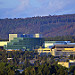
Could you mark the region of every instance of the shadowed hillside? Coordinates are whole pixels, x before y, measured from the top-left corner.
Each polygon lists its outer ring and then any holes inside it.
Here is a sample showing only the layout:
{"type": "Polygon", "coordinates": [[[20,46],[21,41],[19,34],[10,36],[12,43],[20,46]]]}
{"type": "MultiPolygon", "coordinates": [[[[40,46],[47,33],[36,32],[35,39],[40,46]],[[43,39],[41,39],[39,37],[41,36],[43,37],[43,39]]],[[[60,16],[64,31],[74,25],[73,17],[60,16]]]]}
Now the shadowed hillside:
{"type": "Polygon", "coordinates": [[[41,33],[43,36],[48,37],[62,36],[69,35],[75,35],[75,14],[72,14],[68,15],[58,15],[52,16],[48,15],[50,16],[46,16],[40,17],[41,16],[29,18],[21,18],[15,19],[17,18],[11,19],[7,19],[9,18],[4,19],[0,19],[0,38],[8,39],[6,38],[8,38],[8,34],[11,33],[15,33],[19,34],[17,33],[21,34],[20,33],[24,34],[28,34],[41,33]]]}

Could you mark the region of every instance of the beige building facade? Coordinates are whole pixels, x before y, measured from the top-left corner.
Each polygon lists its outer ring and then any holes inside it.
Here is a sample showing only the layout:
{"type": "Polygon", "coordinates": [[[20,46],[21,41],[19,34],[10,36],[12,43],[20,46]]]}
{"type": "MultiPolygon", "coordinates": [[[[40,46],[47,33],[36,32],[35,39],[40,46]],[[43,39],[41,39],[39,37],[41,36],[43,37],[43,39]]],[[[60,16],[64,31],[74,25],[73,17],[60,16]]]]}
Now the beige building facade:
{"type": "Polygon", "coordinates": [[[69,62],[59,62],[57,63],[67,68],[70,68],[70,66],[75,66],[75,60],[69,60],[69,62]]]}

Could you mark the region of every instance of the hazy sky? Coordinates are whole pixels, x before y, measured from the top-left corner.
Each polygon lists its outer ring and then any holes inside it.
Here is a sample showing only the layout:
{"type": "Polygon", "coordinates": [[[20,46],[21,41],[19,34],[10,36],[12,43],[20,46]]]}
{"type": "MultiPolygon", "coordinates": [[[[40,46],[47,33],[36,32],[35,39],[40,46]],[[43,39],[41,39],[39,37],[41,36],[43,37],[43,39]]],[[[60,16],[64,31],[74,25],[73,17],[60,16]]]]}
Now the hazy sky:
{"type": "Polygon", "coordinates": [[[59,15],[66,14],[74,14],[75,12],[75,0],[0,0],[0,18],[23,18],[27,17],[40,16],[46,16],[50,14],[51,15],[57,15],[61,14],[59,15]]]}

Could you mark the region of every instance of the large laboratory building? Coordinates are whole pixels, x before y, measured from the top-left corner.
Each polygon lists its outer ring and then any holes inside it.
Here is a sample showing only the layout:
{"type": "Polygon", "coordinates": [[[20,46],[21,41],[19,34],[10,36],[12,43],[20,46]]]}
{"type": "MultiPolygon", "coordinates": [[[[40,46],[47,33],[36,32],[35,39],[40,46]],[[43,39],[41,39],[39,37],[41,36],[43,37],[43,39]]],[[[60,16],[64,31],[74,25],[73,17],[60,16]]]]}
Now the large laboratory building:
{"type": "Polygon", "coordinates": [[[9,51],[13,51],[14,49],[14,51],[21,50],[28,50],[26,51],[38,50],[36,51],[40,54],[39,55],[43,54],[47,54],[55,56],[66,56],[75,55],[75,43],[71,43],[71,41],[45,41],[43,37],[39,34],[9,34],[9,41],[0,41],[0,48],[2,48],[2,46],[5,50],[9,51]]]}
{"type": "Polygon", "coordinates": [[[6,50],[30,50],[28,51],[36,49],[43,45],[44,41],[44,40],[40,34],[9,34],[9,41],[4,41],[6,42],[2,41],[0,42],[1,44],[0,45],[5,47],[3,48],[6,50]]]}
{"type": "Polygon", "coordinates": [[[40,56],[41,55],[44,54],[42,55],[47,54],[55,56],[66,56],[75,55],[75,43],[71,43],[70,41],[45,41],[44,43],[44,47],[46,48],[41,48],[37,49],[37,50],[40,56]]]}

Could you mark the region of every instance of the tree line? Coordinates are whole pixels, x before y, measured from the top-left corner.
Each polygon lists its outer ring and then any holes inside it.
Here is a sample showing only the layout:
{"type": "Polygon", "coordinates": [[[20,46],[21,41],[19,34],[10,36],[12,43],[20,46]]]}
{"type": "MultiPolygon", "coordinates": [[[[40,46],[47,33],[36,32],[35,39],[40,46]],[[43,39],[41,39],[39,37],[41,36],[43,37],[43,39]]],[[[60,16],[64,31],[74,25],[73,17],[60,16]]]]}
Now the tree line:
{"type": "Polygon", "coordinates": [[[8,18],[4,19],[0,19],[0,38],[8,39],[6,38],[8,38],[8,34],[10,33],[25,34],[23,33],[27,34],[31,34],[38,33],[44,34],[42,35],[46,37],[54,36],[58,36],[62,35],[60,36],[67,35],[75,35],[75,28],[74,30],[75,26],[75,14],[70,14],[72,15],[56,15],[50,16],[52,15],[46,16],[41,16],[43,17],[37,16],[39,17],[24,18],[13,18],[15,19],[8,18]]]}

